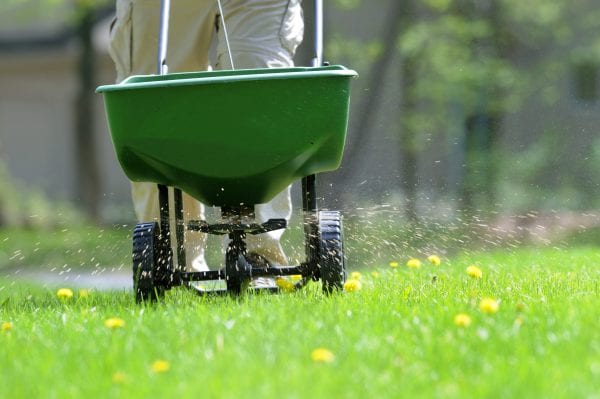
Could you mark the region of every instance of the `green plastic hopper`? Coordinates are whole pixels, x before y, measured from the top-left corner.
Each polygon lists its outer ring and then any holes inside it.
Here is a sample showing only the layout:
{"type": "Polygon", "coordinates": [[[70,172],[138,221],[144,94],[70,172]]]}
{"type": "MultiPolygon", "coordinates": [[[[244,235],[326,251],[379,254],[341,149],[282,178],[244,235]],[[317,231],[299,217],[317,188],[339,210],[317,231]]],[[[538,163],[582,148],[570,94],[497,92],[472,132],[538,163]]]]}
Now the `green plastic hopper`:
{"type": "Polygon", "coordinates": [[[133,181],[147,181],[177,187],[206,204],[215,206],[265,203],[298,178],[320,172],[335,170],[340,165],[346,134],[349,102],[350,80],[357,73],[340,66],[312,68],[292,68],[178,73],[162,75],[132,76],[118,84],[102,86],[96,90],[103,93],[113,142],[117,157],[126,175],[133,181]]]}

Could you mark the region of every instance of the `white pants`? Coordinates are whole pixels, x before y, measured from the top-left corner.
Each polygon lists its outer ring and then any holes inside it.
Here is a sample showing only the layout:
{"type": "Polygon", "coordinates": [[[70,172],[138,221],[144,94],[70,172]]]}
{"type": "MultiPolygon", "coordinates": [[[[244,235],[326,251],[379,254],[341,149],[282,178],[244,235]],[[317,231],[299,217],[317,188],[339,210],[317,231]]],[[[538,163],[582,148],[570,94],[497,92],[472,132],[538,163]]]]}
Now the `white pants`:
{"type": "MultiPolygon", "coordinates": [[[[235,69],[293,66],[293,55],[303,36],[303,18],[300,0],[221,0],[225,21],[235,69]]],[[[167,61],[169,72],[197,71],[210,69],[209,53],[216,33],[217,45],[213,69],[231,69],[216,0],[171,0],[167,61]]],[[[160,13],[160,0],[117,0],[117,17],[112,27],[109,51],[115,63],[119,82],[131,75],[157,73],[157,48],[160,13]]],[[[155,183],[132,182],[132,197],[138,221],[158,220],[159,209],[157,188],[155,183]]],[[[279,242],[282,230],[247,238],[248,250],[263,256],[273,264],[286,265],[287,260],[279,242]]],[[[262,222],[272,218],[291,218],[290,188],[289,187],[267,204],[258,204],[255,209],[257,221],[262,222]]],[[[203,233],[186,231],[186,251],[194,269],[201,270],[208,269],[203,255],[207,236],[203,233]]],[[[183,199],[185,220],[204,218],[204,206],[184,192],[183,199]]]]}

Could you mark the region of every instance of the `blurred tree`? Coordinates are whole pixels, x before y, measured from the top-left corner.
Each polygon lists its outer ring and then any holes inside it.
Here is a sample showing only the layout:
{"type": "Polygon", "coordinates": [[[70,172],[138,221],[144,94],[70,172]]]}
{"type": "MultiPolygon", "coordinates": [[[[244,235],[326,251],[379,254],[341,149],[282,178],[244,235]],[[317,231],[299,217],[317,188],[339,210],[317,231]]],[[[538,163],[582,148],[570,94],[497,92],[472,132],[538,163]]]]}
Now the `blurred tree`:
{"type": "MultiPolygon", "coordinates": [[[[416,220],[416,200],[418,192],[417,159],[432,146],[446,147],[446,143],[462,143],[464,158],[455,161],[463,163],[462,179],[455,191],[459,199],[459,207],[470,213],[476,210],[489,211],[496,206],[499,160],[502,154],[498,141],[499,128],[506,114],[516,111],[528,97],[535,96],[548,105],[558,101],[559,86],[563,81],[574,57],[598,59],[598,30],[600,26],[597,8],[592,0],[585,0],[575,3],[564,0],[402,0],[379,1],[376,6],[388,8],[385,34],[379,39],[384,50],[371,60],[370,83],[375,85],[391,66],[390,43],[396,44],[400,61],[401,93],[399,130],[402,173],[399,185],[407,199],[406,215],[409,220],[416,220]]],[[[365,136],[372,127],[374,105],[378,100],[378,86],[373,86],[357,112],[362,121],[357,124],[359,136],[365,136]]],[[[338,0],[335,4],[345,10],[351,7],[374,7],[372,2],[338,0]]],[[[348,154],[364,150],[359,138],[348,150],[348,154]]],[[[355,61],[364,63],[364,52],[355,61]]]]}
{"type": "Polygon", "coordinates": [[[93,97],[96,83],[95,58],[95,52],[92,41],[92,31],[96,21],[96,14],[98,5],[88,0],[76,0],[77,8],[75,16],[75,25],[80,48],[78,67],[78,92],[75,104],[76,111],[75,116],[75,144],[78,168],[77,172],[77,187],[86,212],[93,220],[99,220],[100,212],[99,206],[100,190],[101,185],[93,127],[94,126],[93,97]]]}
{"type": "MultiPolygon", "coordinates": [[[[550,105],[559,102],[560,84],[564,84],[574,57],[579,51],[589,53],[598,39],[599,22],[584,16],[597,12],[593,2],[585,1],[574,3],[563,0],[538,0],[525,2],[514,0],[422,0],[425,29],[418,49],[420,74],[415,89],[422,101],[427,103],[432,131],[440,132],[452,113],[459,109],[465,122],[462,137],[465,154],[464,174],[458,193],[463,209],[469,213],[476,211],[492,211],[497,205],[498,167],[502,153],[498,140],[499,128],[506,114],[518,110],[525,99],[533,96],[550,105]]],[[[405,50],[411,50],[408,35],[403,42],[405,50]]],[[[562,148],[556,147],[554,157],[558,156],[562,148]]],[[[505,157],[513,158],[514,154],[504,153],[505,157]]]]}

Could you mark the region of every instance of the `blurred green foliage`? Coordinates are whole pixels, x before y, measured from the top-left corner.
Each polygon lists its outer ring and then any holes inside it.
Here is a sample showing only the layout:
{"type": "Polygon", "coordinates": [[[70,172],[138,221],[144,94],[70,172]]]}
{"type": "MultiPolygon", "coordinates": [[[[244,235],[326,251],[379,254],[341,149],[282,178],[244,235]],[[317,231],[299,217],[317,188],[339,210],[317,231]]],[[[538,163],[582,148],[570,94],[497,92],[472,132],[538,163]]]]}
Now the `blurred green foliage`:
{"type": "MultiPolygon", "coordinates": [[[[553,115],[557,106],[565,108],[565,85],[569,85],[574,65],[586,62],[597,68],[600,63],[600,10],[594,1],[539,0],[406,0],[401,3],[405,11],[395,24],[401,24],[400,34],[393,39],[399,62],[393,65],[407,82],[401,82],[398,127],[388,127],[402,138],[402,156],[416,159],[441,148],[451,152],[449,143],[463,143],[464,159],[454,159],[458,163],[464,163],[462,181],[456,189],[448,194],[473,210],[503,209],[512,212],[530,209],[585,209],[599,206],[598,165],[598,142],[574,145],[573,126],[557,126],[553,115]],[[526,146],[517,149],[507,144],[500,130],[506,117],[520,112],[534,102],[536,114],[526,116],[532,120],[548,115],[548,122],[539,121],[534,129],[518,132],[526,146]],[[469,122],[472,118],[489,121],[470,130],[469,122]]],[[[391,47],[382,41],[392,24],[381,30],[381,36],[358,38],[349,32],[332,36],[326,51],[335,59],[344,59],[361,71],[363,79],[383,55],[381,49],[391,47]]],[[[358,2],[338,0],[334,3],[338,12],[356,16],[370,7],[384,7],[389,16],[397,6],[395,1],[358,2]]],[[[442,155],[452,160],[453,153],[448,152],[442,155]]],[[[410,196],[419,191],[408,187],[410,196]]]]}

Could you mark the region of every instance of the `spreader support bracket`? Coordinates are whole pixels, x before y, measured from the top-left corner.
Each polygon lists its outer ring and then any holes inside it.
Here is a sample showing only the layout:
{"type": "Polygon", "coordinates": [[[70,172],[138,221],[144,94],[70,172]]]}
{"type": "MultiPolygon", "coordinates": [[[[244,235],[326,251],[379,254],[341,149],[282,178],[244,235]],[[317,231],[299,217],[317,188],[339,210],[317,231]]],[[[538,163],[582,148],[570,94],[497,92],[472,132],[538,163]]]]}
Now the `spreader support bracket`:
{"type": "Polygon", "coordinates": [[[197,231],[210,234],[220,235],[231,234],[237,232],[241,232],[254,235],[266,233],[272,231],[286,228],[288,222],[284,219],[269,219],[268,221],[261,224],[255,223],[232,223],[210,224],[205,221],[199,220],[193,220],[188,222],[188,230],[193,231],[197,231]]]}

